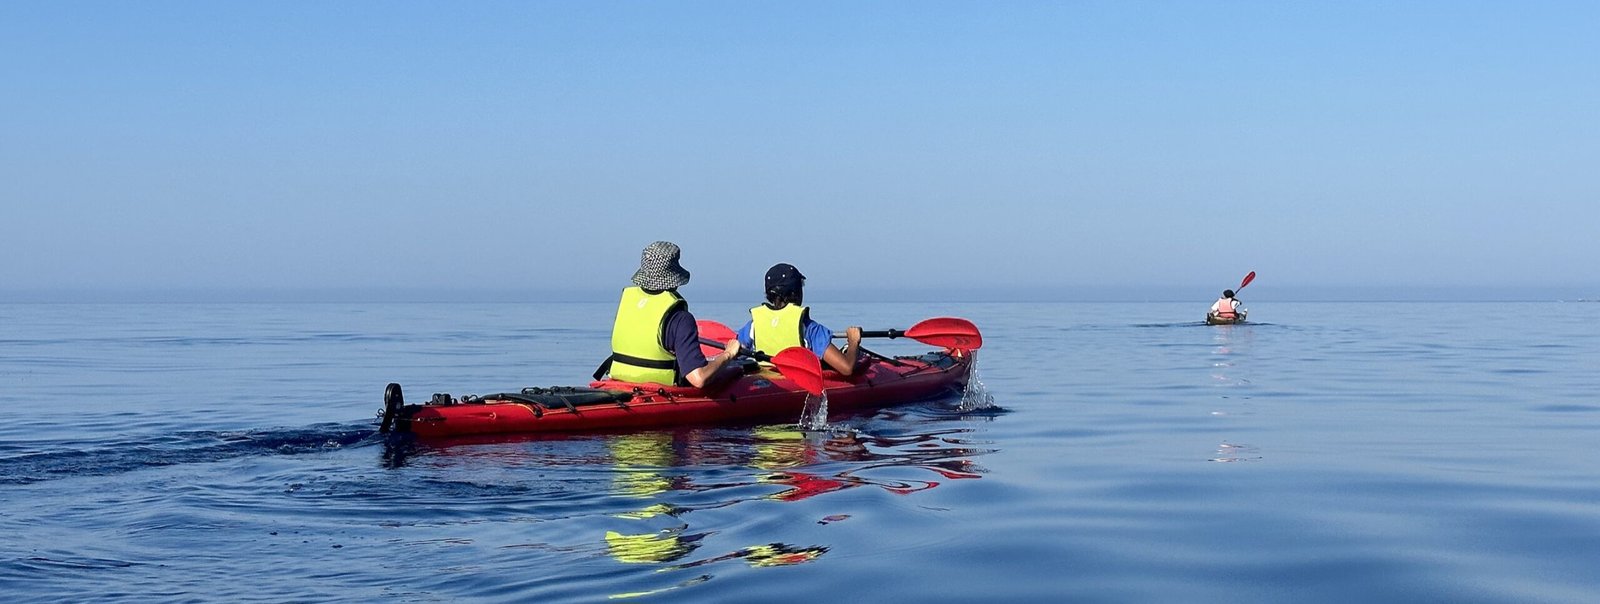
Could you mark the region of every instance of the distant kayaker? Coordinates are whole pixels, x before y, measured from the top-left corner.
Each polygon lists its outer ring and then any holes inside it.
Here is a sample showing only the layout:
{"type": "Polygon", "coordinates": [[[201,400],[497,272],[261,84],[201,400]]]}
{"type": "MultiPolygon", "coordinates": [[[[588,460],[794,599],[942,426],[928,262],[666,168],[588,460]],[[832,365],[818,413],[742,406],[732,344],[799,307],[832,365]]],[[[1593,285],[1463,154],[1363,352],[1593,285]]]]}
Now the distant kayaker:
{"type": "Polygon", "coordinates": [[[1211,315],[1220,319],[1235,319],[1239,317],[1237,309],[1241,302],[1234,298],[1235,293],[1231,288],[1223,292],[1221,298],[1214,303],[1210,310],[1211,315]]]}
{"type": "Polygon", "coordinates": [[[614,380],[672,385],[687,385],[702,388],[741,350],[738,340],[728,340],[724,353],[707,360],[701,350],[699,330],[686,302],[675,290],[688,282],[691,274],[680,265],[680,248],[671,242],[656,241],[643,248],[641,266],[632,278],[634,285],[623,290],[612,332],[612,354],[596,372],[596,380],[608,373],[614,380]]]}
{"type": "Polygon", "coordinates": [[[827,327],[810,319],[808,307],[802,305],[805,276],[795,267],[785,263],[779,263],[770,268],[765,275],[765,303],[751,309],[751,319],[736,331],[741,345],[773,356],[786,348],[801,346],[810,350],[824,361],[830,368],[843,375],[850,375],[856,366],[862,329],[855,325],[846,330],[846,349],[842,350],[831,343],[832,333],[827,327]]]}

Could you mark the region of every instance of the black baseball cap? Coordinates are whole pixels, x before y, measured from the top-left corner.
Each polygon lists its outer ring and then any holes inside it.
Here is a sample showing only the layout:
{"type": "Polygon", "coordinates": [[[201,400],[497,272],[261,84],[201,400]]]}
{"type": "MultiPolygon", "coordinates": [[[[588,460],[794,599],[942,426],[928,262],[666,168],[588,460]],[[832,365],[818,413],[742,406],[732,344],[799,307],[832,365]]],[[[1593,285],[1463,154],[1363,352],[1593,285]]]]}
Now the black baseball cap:
{"type": "Polygon", "coordinates": [[[800,292],[804,284],[805,277],[795,266],[785,263],[780,263],[773,266],[765,273],[765,291],[770,294],[792,294],[800,292]]]}

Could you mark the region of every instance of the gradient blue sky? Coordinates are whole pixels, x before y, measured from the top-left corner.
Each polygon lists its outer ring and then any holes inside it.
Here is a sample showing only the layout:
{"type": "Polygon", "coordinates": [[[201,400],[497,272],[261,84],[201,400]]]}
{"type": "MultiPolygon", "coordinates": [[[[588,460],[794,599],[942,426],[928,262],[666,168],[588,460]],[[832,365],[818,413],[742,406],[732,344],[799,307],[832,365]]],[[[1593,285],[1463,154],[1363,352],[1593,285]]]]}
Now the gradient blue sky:
{"type": "Polygon", "coordinates": [[[445,296],[475,291],[555,298],[609,297],[628,280],[643,245],[661,238],[682,244],[692,297],[755,297],[765,267],[786,260],[806,271],[813,297],[923,296],[958,290],[972,297],[1208,297],[1256,269],[1256,299],[1358,288],[1379,299],[1411,292],[1523,297],[1600,295],[1600,3],[1590,2],[516,2],[104,2],[7,0],[0,15],[0,299],[105,292],[182,298],[220,291],[267,297],[445,296]]]}

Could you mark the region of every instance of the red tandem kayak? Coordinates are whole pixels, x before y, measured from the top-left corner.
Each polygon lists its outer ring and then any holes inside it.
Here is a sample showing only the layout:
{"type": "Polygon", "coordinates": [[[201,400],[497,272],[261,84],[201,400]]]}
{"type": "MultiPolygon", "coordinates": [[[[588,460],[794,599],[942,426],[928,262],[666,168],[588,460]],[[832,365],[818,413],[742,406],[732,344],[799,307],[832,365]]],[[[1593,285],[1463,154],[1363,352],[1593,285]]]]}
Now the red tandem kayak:
{"type": "MultiPolygon", "coordinates": [[[[404,404],[399,384],[390,384],[386,391],[381,432],[411,433],[421,437],[630,429],[685,425],[702,425],[741,421],[798,421],[807,393],[800,385],[771,369],[741,376],[712,395],[696,388],[631,383],[609,380],[595,381],[588,387],[527,388],[521,392],[457,398],[438,394],[427,404],[404,404]]],[[[949,350],[916,356],[874,360],[849,378],[827,370],[822,375],[830,412],[887,407],[961,392],[966,386],[971,359],[967,351],[949,350]]]]}

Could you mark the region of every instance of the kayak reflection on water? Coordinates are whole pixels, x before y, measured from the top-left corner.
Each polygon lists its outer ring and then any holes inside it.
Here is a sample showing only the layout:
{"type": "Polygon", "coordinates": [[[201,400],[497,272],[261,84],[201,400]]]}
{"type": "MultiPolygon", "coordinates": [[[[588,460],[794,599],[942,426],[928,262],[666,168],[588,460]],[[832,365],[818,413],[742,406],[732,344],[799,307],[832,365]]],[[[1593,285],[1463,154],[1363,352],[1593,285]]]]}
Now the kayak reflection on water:
{"type": "Polygon", "coordinates": [[[731,559],[743,559],[752,567],[770,567],[794,565],[812,561],[829,551],[828,547],[815,546],[811,547],[801,547],[780,543],[771,543],[741,549],[730,553],[711,558],[668,567],[664,570],[678,570],[692,568],[731,559]]]}
{"type": "Polygon", "coordinates": [[[651,533],[626,535],[613,531],[607,531],[603,536],[608,548],[608,554],[619,562],[626,563],[658,563],[676,560],[692,552],[700,546],[700,541],[706,537],[708,533],[685,534],[686,525],[651,533]]]}
{"type": "MultiPolygon", "coordinates": [[[[749,501],[748,497],[735,500],[675,506],[671,501],[673,491],[704,493],[724,489],[742,490],[755,484],[782,485],[783,489],[759,497],[771,501],[797,502],[830,493],[871,485],[902,496],[939,486],[939,481],[887,481],[863,476],[873,468],[910,466],[927,468],[946,480],[979,478],[981,470],[965,455],[979,452],[938,446],[951,443],[958,431],[890,438],[867,437],[852,431],[829,433],[804,432],[791,426],[764,426],[749,430],[745,439],[703,438],[709,432],[689,430],[638,437],[614,437],[608,442],[615,474],[613,495],[653,500],[639,510],[613,516],[634,523],[654,523],[655,531],[611,530],[604,535],[610,555],[622,563],[669,562],[686,558],[700,547],[704,533],[689,532],[688,513],[702,509],[726,507],[749,501]],[[715,461],[762,471],[753,480],[703,484],[679,469],[715,461]],[[830,474],[807,470],[813,467],[844,462],[851,467],[830,474]]],[[[691,568],[732,559],[743,559],[752,567],[784,566],[812,561],[828,551],[827,546],[768,543],[670,567],[674,569],[691,568]]]]}
{"type": "MultiPolygon", "coordinates": [[[[550,514],[538,503],[534,512],[552,523],[573,523],[599,530],[596,541],[606,556],[625,565],[668,565],[657,570],[697,568],[731,560],[742,560],[751,568],[793,565],[814,561],[830,550],[826,544],[794,544],[763,540],[711,555],[698,554],[720,533],[725,540],[732,534],[725,528],[696,526],[694,511],[727,508],[755,501],[799,502],[868,485],[904,497],[939,486],[945,481],[980,478],[984,470],[972,459],[989,451],[967,447],[962,439],[971,429],[957,428],[877,436],[853,430],[803,431],[792,425],[769,425],[743,429],[699,428],[626,433],[487,436],[426,441],[425,445],[395,438],[385,452],[385,466],[396,469],[418,464],[436,472],[462,460],[476,477],[489,476],[497,469],[522,478],[507,486],[548,494],[550,510],[586,510],[572,515],[550,514]],[[908,480],[903,468],[921,468],[934,474],[930,480],[908,480]]],[[[849,514],[823,513],[819,525],[849,519],[849,514]]],[[[898,427],[915,426],[900,416],[895,421],[898,427]]]]}

